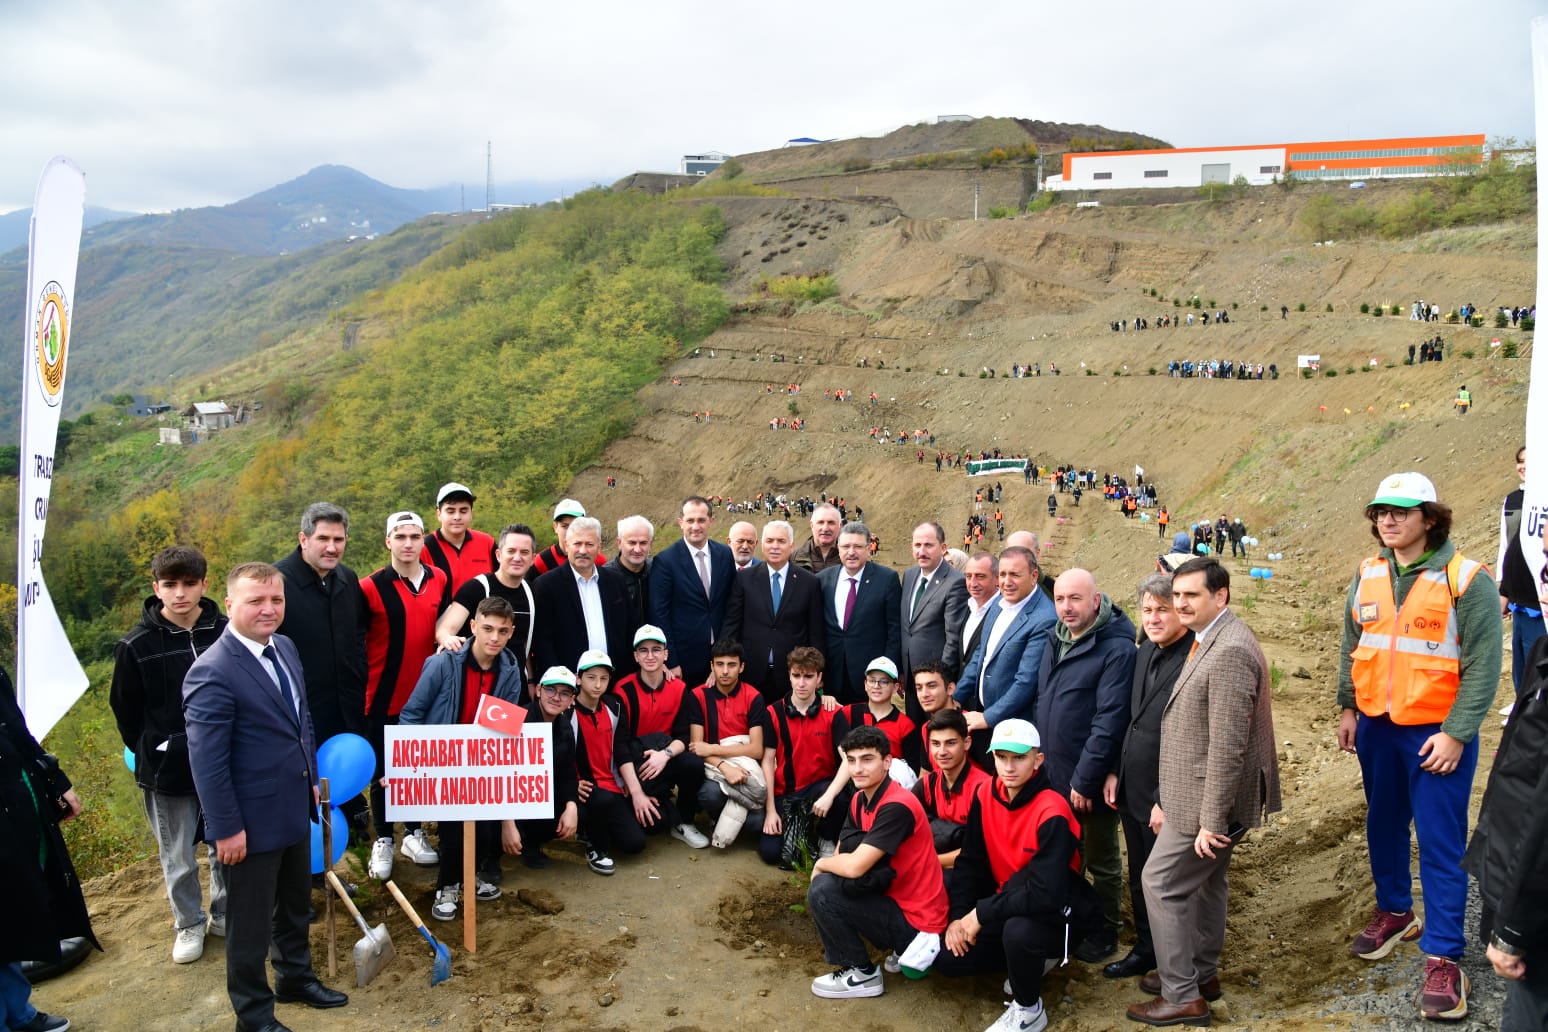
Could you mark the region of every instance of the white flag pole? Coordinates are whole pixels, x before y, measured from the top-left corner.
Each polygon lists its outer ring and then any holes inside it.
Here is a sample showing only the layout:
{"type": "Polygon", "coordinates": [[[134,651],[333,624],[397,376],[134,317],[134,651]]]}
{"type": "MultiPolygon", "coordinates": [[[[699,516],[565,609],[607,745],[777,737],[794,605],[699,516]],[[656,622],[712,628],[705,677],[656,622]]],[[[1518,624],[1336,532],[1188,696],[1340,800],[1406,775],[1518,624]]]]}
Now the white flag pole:
{"type": "Polygon", "coordinates": [[[63,630],[42,575],[41,562],[67,362],[74,335],[74,294],[84,207],[84,175],[67,158],[55,157],[48,162],[39,180],[31,218],[22,376],[17,575],[18,591],[16,677],[18,701],[33,735],[41,741],[86,689],[88,681],[63,630]]]}

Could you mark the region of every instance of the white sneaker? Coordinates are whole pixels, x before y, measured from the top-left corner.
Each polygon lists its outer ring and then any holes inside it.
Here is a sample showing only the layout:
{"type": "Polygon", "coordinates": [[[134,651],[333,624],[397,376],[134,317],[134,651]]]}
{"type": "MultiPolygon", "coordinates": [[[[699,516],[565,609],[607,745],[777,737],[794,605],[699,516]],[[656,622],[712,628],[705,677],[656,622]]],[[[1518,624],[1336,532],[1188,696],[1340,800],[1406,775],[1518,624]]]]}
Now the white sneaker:
{"type": "Polygon", "coordinates": [[[854,967],[836,970],[828,975],[820,976],[811,982],[811,991],[816,996],[828,999],[866,998],[879,996],[884,993],[883,974],[880,968],[874,965],[864,969],[854,967]]]}
{"type": "Polygon", "coordinates": [[[368,869],[370,877],[379,881],[385,881],[391,878],[393,865],[393,840],[390,836],[379,838],[375,841],[372,848],[368,869]]]}
{"type": "Polygon", "coordinates": [[[900,958],[896,952],[890,952],[884,959],[882,966],[885,972],[891,974],[899,974],[901,970],[900,958]]]}
{"type": "Polygon", "coordinates": [[[418,866],[431,866],[439,863],[439,854],[428,842],[427,836],[423,829],[417,829],[405,835],[400,848],[400,853],[418,866]]]}
{"type": "Polygon", "coordinates": [[[210,935],[224,938],[226,934],[226,919],[225,915],[219,915],[211,914],[208,923],[207,934],[210,935]]]}
{"type": "Polygon", "coordinates": [[[683,823],[675,826],[671,832],[672,837],[683,842],[692,849],[702,849],[709,846],[710,840],[695,825],[688,823],[683,823]]]}
{"type": "Polygon", "coordinates": [[[1030,1006],[1023,1006],[1013,1000],[1007,1006],[1006,1010],[999,1020],[989,1027],[985,1032],[1042,1032],[1047,1026],[1047,1014],[1040,999],[1030,1006]]]}
{"type": "Polygon", "coordinates": [[[835,841],[826,839],[818,839],[818,854],[819,858],[826,858],[834,856],[836,852],[837,843],[835,841]]]}
{"type": "Polygon", "coordinates": [[[503,890],[498,886],[481,878],[475,878],[475,893],[476,899],[482,902],[492,901],[500,898],[503,890]]]}
{"type": "Polygon", "coordinates": [[[588,865],[592,871],[600,875],[609,876],[615,873],[615,863],[604,851],[593,845],[589,845],[586,850],[586,856],[588,865]]]}
{"type": "Polygon", "coordinates": [[[205,938],[205,928],[201,925],[178,929],[172,951],[173,963],[184,964],[195,962],[202,956],[205,938]]]}
{"type": "Polygon", "coordinates": [[[452,921],[456,916],[458,903],[460,898],[460,885],[450,885],[438,889],[430,913],[433,918],[442,921],[452,921]]]}

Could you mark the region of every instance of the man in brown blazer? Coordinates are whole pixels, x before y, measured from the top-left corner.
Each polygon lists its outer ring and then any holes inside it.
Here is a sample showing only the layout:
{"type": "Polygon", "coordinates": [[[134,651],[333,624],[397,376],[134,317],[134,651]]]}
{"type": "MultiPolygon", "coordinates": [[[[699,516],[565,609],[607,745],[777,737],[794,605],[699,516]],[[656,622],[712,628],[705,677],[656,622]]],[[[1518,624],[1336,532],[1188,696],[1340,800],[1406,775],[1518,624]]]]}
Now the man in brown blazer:
{"type": "Polygon", "coordinates": [[[1158,994],[1153,999],[1128,1007],[1129,1019],[1152,1025],[1210,1025],[1209,1001],[1220,998],[1218,964],[1225,937],[1227,905],[1227,869],[1235,844],[1268,813],[1282,807],[1273,732],[1269,666],[1252,632],[1227,609],[1230,595],[1228,571],[1215,558],[1196,558],[1178,567],[1173,579],[1173,604],[1184,625],[1195,633],[1195,643],[1162,714],[1159,781],[1161,814],[1157,841],[1144,869],[1143,886],[1156,952],[1158,979],[1141,979],[1141,988],[1158,994]]]}

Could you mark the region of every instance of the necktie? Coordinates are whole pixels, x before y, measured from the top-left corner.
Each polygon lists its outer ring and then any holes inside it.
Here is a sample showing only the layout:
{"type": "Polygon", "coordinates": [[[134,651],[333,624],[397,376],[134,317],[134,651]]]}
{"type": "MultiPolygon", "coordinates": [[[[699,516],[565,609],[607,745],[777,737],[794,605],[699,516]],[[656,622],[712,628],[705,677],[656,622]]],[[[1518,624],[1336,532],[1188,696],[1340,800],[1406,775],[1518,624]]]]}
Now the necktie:
{"type": "Polygon", "coordinates": [[[281,692],[293,711],[297,710],[295,697],[287,675],[275,649],[271,644],[263,647],[263,655],[272,665],[278,681],[281,692]]]}
{"type": "Polygon", "coordinates": [[[1191,663],[1199,648],[1199,643],[1196,639],[1191,645],[1185,663],[1191,663]]]}
{"type": "Polygon", "coordinates": [[[928,577],[922,574],[918,580],[915,592],[911,601],[910,616],[911,621],[916,611],[919,601],[924,592],[928,582],[928,577]]]}
{"type": "Polygon", "coordinates": [[[854,577],[849,577],[849,590],[844,609],[843,624],[844,630],[849,626],[851,617],[855,606],[858,586],[858,579],[854,577]]]}
{"type": "Polygon", "coordinates": [[[707,560],[707,554],[702,550],[696,553],[696,558],[699,577],[706,597],[710,596],[710,575],[707,560]]]}
{"type": "Polygon", "coordinates": [[[773,612],[777,614],[780,605],[782,594],[782,573],[778,571],[773,573],[771,583],[771,600],[773,612]]]}

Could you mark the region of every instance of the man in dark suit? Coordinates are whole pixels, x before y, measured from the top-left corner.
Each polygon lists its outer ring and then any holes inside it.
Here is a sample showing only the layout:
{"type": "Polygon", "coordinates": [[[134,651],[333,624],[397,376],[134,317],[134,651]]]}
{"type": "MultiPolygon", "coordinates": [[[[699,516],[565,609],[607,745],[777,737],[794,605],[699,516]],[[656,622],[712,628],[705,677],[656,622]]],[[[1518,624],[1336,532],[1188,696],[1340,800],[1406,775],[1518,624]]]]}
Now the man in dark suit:
{"type": "Polygon", "coordinates": [[[998,599],[998,558],[988,551],[974,552],[968,559],[963,570],[963,578],[969,596],[958,635],[962,643],[960,660],[955,673],[959,676],[976,651],[982,639],[984,620],[991,603],[998,599]]]}
{"type": "Polygon", "coordinates": [[[968,596],[964,575],[944,560],[946,549],[944,529],[936,522],[925,522],[913,530],[912,547],[915,565],[902,574],[900,622],[903,680],[910,687],[904,692],[908,715],[917,723],[922,723],[923,714],[912,689],[912,671],[917,664],[928,661],[940,661],[950,669],[958,669],[961,661],[961,630],[966,619],[968,596]]]}
{"type": "Polygon", "coordinates": [[[310,855],[309,823],[316,803],[315,744],[299,654],[290,640],[276,633],[285,615],[286,592],[279,570],[264,563],[239,564],[228,575],[226,605],[229,623],[225,632],[191,667],[183,682],[190,763],[208,835],[225,870],[228,889],[226,939],[228,993],[237,1016],[237,1032],[289,1032],[274,1017],[274,1002],[299,1002],[319,1008],[344,1006],[348,996],[321,985],[313,969],[308,934],[310,855]],[[271,955],[277,978],[272,992],[263,961],[271,955]]]}
{"type": "Polygon", "coordinates": [[[709,501],[694,495],[683,501],[678,522],[683,538],[662,551],[653,561],[650,577],[651,622],[665,631],[672,652],[668,677],[681,677],[690,688],[705,684],[709,677],[711,645],[720,631],[735,576],[735,563],[729,546],[709,539],[713,515],[709,501]]]}
{"type": "Polygon", "coordinates": [[[631,641],[636,628],[626,586],[617,572],[597,564],[602,532],[599,520],[583,515],[572,520],[564,532],[567,562],[540,576],[533,586],[534,623],[533,642],[533,669],[540,671],[559,665],[574,670],[584,652],[592,648],[606,653],[614,663],[619,677],[635,672],[631,641]]]}
{"type": "Polygon", "coordinates": [[[862,683],[871,660],[884,656],[897,665],[901,651],[901,585],[896,571],[869,560],[870,531],[864,523],[852,522],[844,525],[837,539],[841,566],[827,568],[818,575],[825,622],[827,669],[824,676],[825,689],[843,705],[866,700],[862,683]]]}
{"type": "Polygon", "coordinates": [[[986,610],[978,645],[959,679],[954,693],[971,731],[981,732],[1008,718],[1031,719],[1041,660],[1047,644],[1047,632],[1058,620],[1053,602],[1037,588],[1040,570],[1030,550],[1014,545],[1002,551],[998,561],[999,596],[986,610]]]}
{"type": "Polygon", "coordinates": [[[1253,633],[1226,608],[1230,598],[1229,573],[1217,559],[1200,557],[1180,565],[1173,577],[1173,601],[1182,623],[1195,633],[1195,642],[1162,713],[1159,776],[1160,831],[1142,877],[1157,958],[1158,978],[1140,980],[1142,990],[1156,993],[1153,999],[1128,1007],[1129,1019],[1153,1025],[1208,1024],[1209,1001],[1221,995],[1218,964],[1225,937],[1227,910],[1227,868],[1236,843],[1268,813],[1282,807],[1273,730],[1269,666],[1253,633]]]}
{"type": "Polygon", "coordinates": [[[1194,635],[1183,625],[1173,605],[1171,576],[1157,573],[1147,577],[1139,584],[1139,608],[1146,640],[1139,645],[1132,684],[1130,723],[1123,741],[1118,770],[1107,775],[1103,791],[1104,800],[1119,813],[1128,859],[1128,880],[1136,933],[1136,944],[1126,956],[1105,966],[1102,973],[1109,978],[1140,977],[1154,968],[1155,952],[1142,886],[1142,871],[1157,838],[1150,825],[1158,796],[1161,715],[1184,664],[1194,635]]]}
{"type": "Polygon", "coordinates": [[[775,520],[764,526],[762,539],[765,561],[736,574],[722,631],[725,637],[734,637],[743,644],[745,659],[744,680],[758,688],[766,701],[773,703],[788,696],[790,689],[786,657],[796,646],[811,646],[823,652],[826,642],[821,592],[817,576],[790,563],[793,546],[793,528],[787,521],[775,520]]]}

